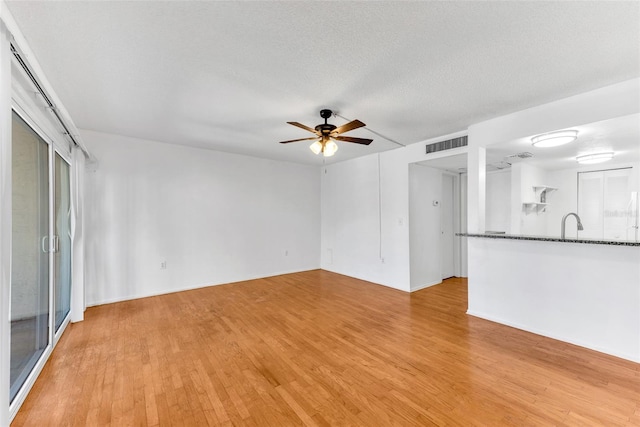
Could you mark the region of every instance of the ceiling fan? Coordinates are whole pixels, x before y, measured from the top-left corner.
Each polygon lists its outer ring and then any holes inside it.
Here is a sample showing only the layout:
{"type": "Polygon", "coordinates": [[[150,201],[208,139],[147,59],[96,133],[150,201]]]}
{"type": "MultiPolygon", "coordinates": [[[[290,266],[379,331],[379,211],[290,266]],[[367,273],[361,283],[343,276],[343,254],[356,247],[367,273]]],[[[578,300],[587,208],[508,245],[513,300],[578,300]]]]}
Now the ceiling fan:
{"type": "Polygon", "coordinates": [[[374,140],[370,139],[342,136],[340,134],[362,127],[366,126],[362,121],[355,120],[338,127],[332,124],[327,124],[327,119],[333,115],[333,111],[326,109],[320,110],[320,116],[325,120],[324,124],[319,124],[314,129],[297,122],[287,122],[287,123],[311,132],[317,135],[313,137],[297,139],[279,142],[282,144],[308,140],[316,140],[309,148],[316,154],[322,153],[326,157],[334,155],[338,148],[336,141],[355,143],[368,145],[374,140]]]}

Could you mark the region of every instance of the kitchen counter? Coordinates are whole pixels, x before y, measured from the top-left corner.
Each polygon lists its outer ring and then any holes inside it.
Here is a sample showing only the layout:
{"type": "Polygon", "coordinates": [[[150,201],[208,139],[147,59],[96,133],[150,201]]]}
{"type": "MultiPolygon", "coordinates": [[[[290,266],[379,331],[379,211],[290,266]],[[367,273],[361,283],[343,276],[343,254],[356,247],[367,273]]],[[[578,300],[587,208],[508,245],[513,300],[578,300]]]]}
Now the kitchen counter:
{"type": "Polygon", "coordinates": [[[468,314],[595,350],[640,363],[640,242],[601,241],[519,236],[500,234],[466,234],[469,264],[468,299],[468,314]]]}
{"type": "Polygon", "coordinates": [[[484,233],[480,234],[466,233],[456,233],[457,236],[466,237],[472,237],[496,239],[521,240],[536,241],[552,242],[571,243],[592,244],[622,246],[636,246],[640,247],[640,241],[614,241],[608,240],[586,239],[568,238],[562,239],[558,237],[530,236],[524,235],[514,235],[499,233],[484,233]]]}

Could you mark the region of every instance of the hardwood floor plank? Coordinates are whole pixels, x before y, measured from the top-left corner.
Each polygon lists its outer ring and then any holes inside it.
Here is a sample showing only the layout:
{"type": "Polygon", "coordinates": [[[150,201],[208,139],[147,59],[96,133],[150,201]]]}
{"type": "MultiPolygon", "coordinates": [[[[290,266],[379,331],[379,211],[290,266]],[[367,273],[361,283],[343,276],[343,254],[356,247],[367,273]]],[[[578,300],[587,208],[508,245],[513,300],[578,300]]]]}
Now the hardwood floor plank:
{"type": "MultiPolygon", "coordinates": [[[[312,426],[316,427],[317,425],[310,415],[308,410],[303,409],[299,402],[282,386],[277,386],[276,389],[281,396],[289,407],[306,426],[312,426]]],[[[313,412],[310,413],[313,414],[313,412]]]]}
{"type": "Polygon", "coordinates": [[[215,426],[361,425],[366,426],[493,425],[640,425],[640,365],[596,352],[466,315],[467,301],[466,280],[456,279],[410,294],[320,270],[316,270],[88,308],[84,323],[70,324],[14,421],[12,426],[74,425],[107,426],[215,426]]]}

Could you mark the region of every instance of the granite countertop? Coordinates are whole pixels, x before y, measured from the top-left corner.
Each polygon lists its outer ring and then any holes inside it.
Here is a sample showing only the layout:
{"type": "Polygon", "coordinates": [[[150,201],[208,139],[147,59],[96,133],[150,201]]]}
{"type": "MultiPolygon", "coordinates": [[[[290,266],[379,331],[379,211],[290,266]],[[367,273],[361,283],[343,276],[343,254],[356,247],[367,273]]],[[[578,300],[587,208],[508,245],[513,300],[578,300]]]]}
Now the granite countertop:
{"type": "Polygon", "coordinates": [[[471,233],[456,233],[457,236],[468,237],[475,237],[497,239],[524,240],[571,243],[592,244],[610,245],[617,246],[635,246],[640,247],[640,241],[613,241],[607,240],[585,239],[568,238],[562,239],[559,237],[548,237],[536,236],[516,235],[492,233],[475,234],[471,233]]]}

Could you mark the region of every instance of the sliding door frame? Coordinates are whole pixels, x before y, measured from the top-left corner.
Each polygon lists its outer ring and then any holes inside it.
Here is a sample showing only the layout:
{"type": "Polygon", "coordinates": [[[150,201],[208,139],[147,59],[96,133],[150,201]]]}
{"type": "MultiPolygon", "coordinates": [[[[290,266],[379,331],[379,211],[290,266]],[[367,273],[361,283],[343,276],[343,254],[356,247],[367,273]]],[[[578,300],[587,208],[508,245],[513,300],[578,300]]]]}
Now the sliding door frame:
{"type": "MultiPolygon", "coordinates": [[[[12,101],[12,111],[22,119],[48,146],[48,198],[49,202],[47,240],[49,275],[48,285],[49,295],[48,305],[49,309],[47,345],[33,368],[12,401],[3,404],[9,404],[9,420],[13,419],[26,398],[60,338],[70,322],[71,310],[66,315],[57,332],[55,328],[55,254],[53,250],[53,238],[55,231],[54,223],[55,217],[55,157],[57,153],[68,166],[71,173],[71,155],[67,144],[66,148],[64,142],[51,137],[52,134],[57,136],[48,122],[47,117],[43,115],[37,105],[24,99],[14,85],[12,101]],[[41,122],[45,126],[40,126],[41,122]]],[[[70,247],[70,263],[73,256],[73,245],[70,247]]]]}
{"type": "MultiPolygon", "coordinates": [[[[71,316],[71,296],[69,302],[69,310],[65,316],[59,328],[56,331],[55,306],[56,294],[55,290],[56,286],[57,268],[55,260],[55,251],[52,250],[50,256],[51,267],[50,286],[51,297],[50,300],[51,313],[50,317],[51,335],[53,346],[55,346],[69,323],[71,316]]],[[[55,205],[55,162],[55,158],[57,154],[66,163],[69,169],[69,205],[71,209],[71,156],[60,151],[57,147],[53,146],[50,156],[50,165],[52,165],[51,173],[51,186],[50,195],[52,199],[50,221],[51,219],[50,234],[53,238],[56,230],[55,225],[56,216],[55,205]]],[[[72,277],[73,242],[71,240],[70,245],[69,271],[70,273],[69,279],[71,288],[73,286],[72,277]]]]}

